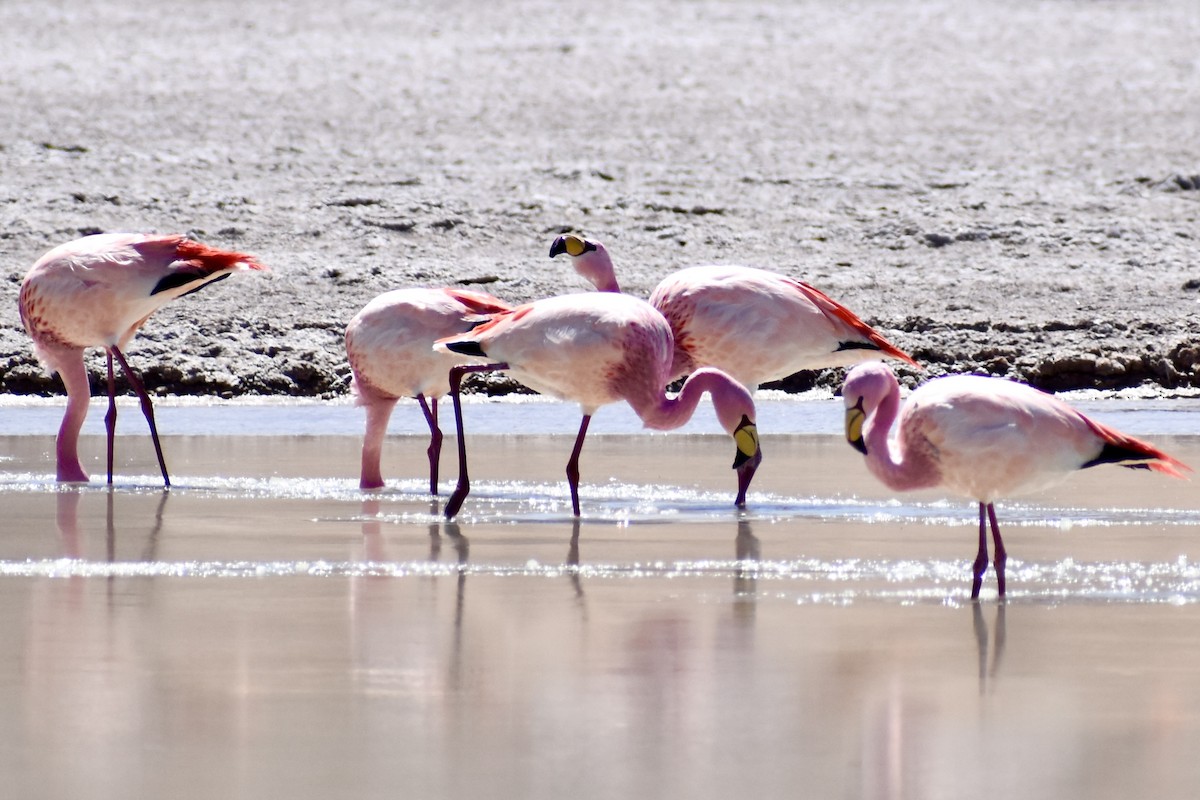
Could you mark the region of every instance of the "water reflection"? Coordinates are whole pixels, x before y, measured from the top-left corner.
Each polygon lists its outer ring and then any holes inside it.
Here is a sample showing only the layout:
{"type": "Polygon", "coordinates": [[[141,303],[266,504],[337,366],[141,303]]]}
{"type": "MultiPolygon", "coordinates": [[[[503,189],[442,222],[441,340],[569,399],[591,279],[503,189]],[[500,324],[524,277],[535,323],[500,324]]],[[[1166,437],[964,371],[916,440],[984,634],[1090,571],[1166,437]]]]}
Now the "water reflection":
{"type": "Polygon", "coordinates": [[[581,520],[576,516],[572,521],[572,532],[570,538],[566,564],[568,568],[567,573],[575,592],[575,597],[582,602],[584,595],[579,569],[580,563],[579,541],[581,520]]]}
{"type": "Polygon", "coordinates": [[[753,600],[756,590],[756,581],[761,554],[761,542],[753,533],[750,519],[743,517],[738,520],[735,542],[735,556],[737,563],[734,573],[734,597],[753,600]]]}
{"type": "Polygon", "coordinates": [[[990,685],[995,681],[1004,652],[1006,643],[1006,602],[1002,600],[996,604],[994,620],[995,627],[994,636],[989,640],[989,629],[983,615],[982,604],[977,601],[971,602],[973,627],[978,651],[978,669],[980,694],[986,693],[995,687],[990,685]],[[989,649],[991,653],[991,658],[989,663],[989,649]]]}
{"type": "MultiPolygon", "coordinates": [[[[84,495],[94,497],[97,493],[86,486],[72,485],[61,487],[56,496],[55,520],[59,536],[62,555],[67,558],[82,559],[86,557],[85,542],[80,530],[79,509],[84,495]]],[[[118,544],[116,502],[117,495],[122,493],[122,499],[134,503],[141,499],[139,495],[118,492],[113,486],[103,488],[106,500],[105,517],[105,561],[112,563],[116,562],[118,544]]],[[[164,490],[159,493],[159,497],[145,543],[139,555],[129,560],[143,562],[157,561],[159,544],[169,492],[164,490]]],[[[132,522],[141,518],[131,514],[131,522],[125,529],[136,529],[132,522]]]]}

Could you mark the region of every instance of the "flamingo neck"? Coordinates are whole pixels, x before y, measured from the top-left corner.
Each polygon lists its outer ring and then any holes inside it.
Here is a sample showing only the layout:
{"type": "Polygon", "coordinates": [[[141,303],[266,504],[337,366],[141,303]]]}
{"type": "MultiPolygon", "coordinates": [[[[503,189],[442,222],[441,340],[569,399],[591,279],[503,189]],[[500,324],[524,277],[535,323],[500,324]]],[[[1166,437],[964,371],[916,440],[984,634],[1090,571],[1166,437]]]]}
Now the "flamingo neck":
{"type": "Polygon", "coordinates": [[[54,365],[58,370],[67,393],[67,405],[56,440],[56,456],[57,480],[63,482],[86,482],[89,478],[81,464],[78,452],[79,435],[89,409],[90,399],[90,386],[83,358],[83,350],[64,352],[54,365]]]}
{"type": "Polygon", "coordinates": [[[603,245],[597,245],[597,251],[575,259],[575,265],[576,271],[591,283],[598,291],[620,293],[621,291],[610,256],[603,245]]]}
{"type": "Polygon", "coordinates": [[[732,435],[746,416],[752,421],[755,417],[753,400],[749,392],[726,374],[714,368],[703,368],[695,372],[686,380],[678,394],[672,398],[662,393],[655,403],[634,409],[647,427],[659,430],[670,430],[684,425],[693,415],[701,397],[708,392],[711,396],[718,419],[723,428],[732,435]]]}
{"type": "Polygon", "coordinates": [[[939,467],[926,450],[908,446],[901,440],[894,448],[889,440],[889,433],[900,409],[899,386],[894,384],[870,414],[864,430],[864,441],[867,448],[867,465],[871,472],[882,482],[895,491],[905,491],[933,487],[941,482],[939,467]]]}

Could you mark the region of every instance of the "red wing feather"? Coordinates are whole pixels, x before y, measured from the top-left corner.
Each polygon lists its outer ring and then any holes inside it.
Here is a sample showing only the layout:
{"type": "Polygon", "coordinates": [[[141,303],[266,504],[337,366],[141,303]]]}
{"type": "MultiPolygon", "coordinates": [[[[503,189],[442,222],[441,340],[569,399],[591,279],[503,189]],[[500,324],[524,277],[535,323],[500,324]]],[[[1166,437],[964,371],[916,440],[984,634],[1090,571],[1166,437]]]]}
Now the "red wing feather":
{"type": "Polygon", "coordinates": [[[470,309],[472,313],[489,315],[507,311],[511,309],[510,304],[486,293],[447,287],[442,290],[470,309]]]}
{"type": "Polygon", "coordinates": [[[858,317],[854,312],[842,305],[808,283],[793,280],[792,283],[827,315],[841,321],[857,331],[870,341],[883,353],[906,362],[916,367],[922,368],[912,357],[895,346],[858,317]]]}
{"type": "Polygon", "coordinates": [[[1146,458],[1146,463],[1137,465],[1177,478],[1186,478],[1185,473],[1193,471],[1191,467],[1147,443],[1134,437],[1127,435],[1096,422],[1083,415],[1079,415],[1087,425],[1108,444],[1127,452],[1133,457],[1146,458]]]}

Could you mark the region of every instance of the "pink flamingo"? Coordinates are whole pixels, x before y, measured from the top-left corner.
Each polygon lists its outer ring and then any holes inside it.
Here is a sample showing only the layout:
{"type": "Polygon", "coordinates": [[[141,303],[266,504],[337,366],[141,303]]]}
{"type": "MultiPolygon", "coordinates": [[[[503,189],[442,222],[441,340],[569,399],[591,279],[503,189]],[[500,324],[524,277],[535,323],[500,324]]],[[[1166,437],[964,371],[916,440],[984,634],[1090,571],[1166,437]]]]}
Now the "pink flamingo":
{"type": "Polygon", "coordinates": [[[366,409],[366,425],[361,456],[360,487],[364,489],[382,488],[381,454],[389,420],[399,397],[416,397],[430,430],[429,458],[430,494],[436,495],[442,436],[438,421],[437,400],[449,391],[449,369],[468,360],[456,354],[433,350],[434,341],[469,330],[489,315],[510,308],[504,301],[483,293],[449,288],[406,288],[383,293],[372,300],[347,324],[345,340],[357,403],[366,409]]]}
{"type": "MultiPolygon", "coordinates": [[[[399,397],[416,397],[430,430],[430,443],[427,452],[430,469],[430,493],[436,496],[442,439],[438,418],[437,400],[449,391],[449,370],[470,360],[449,351],[433,351],[434,341],[471,329],[490,315],[511,308],[508,303],[485,293],[449,288],[408,288],[387,292],[371,300],[349,323],[344,337],[353,377],[352,385],[358,404],[366,409],[367,418],[361,458],[360,489],[382,488],[381,454],[389,420],[399,397]]],[[[585,262],[575,261],[575,269],[601,291],[619,291],[611,275],[589,269],[585,262]]]]}
{"type": "MultiPolygon", "coordinates": [[[[764,382],[781,379],[797,371],[851,365],[888,356],[916,365],[915,361],[846,308],[809,284],[769,271],[743,266],[700,266],[683,269],[664,278],[650,295],[650,303],[667,318],[676,339],[669,379],[673,381],[704,365],[719,368],[752,390],[764,382]]],[[[551,257],[564,253],[571,257],[579,271],[596,276],[595,281],[617,286],[611,259],[602,244],[571,235],[557,237],[550,250],[551,257]]]]}
{"type": "Polygon", "coordinates": [[[451,395],[455,405],[460,465],[458,484],[445,509],[446,518],[454,517],[470,489],[459,395],[460,380],[467,372],[505,370],[515,379],[546,395],[579,402],[584,416],[566,469],[575,517],[580,515],[578,492],[580,452],[592,414],[602,405],[625,399],[649,429],[674,429],[691,418],[702,394],[709,392],[721,426],[734,438],[737,448],[734,467],[738,472],[737,506],[744,506],[746,491],[761,459],[751,394],[727,375],[715,369],[700,369],[691,376],[676,397],[668,398],[664,392],[672,353],[672,336],[666,320],[645,301],[626,295],[606,292],[545,298],[496,315],[488,322],[471,331],[439,341],[437,347],[475,358],[490,359],[493,363],[459,366],[450,371],[451,395]]]}
{"type": "Polygon", "coordinates": [[[929,381],[913,392],[901,412],[899,384],[890,369],[879,363],[859,365],[849,372],[843,387],[846,436],[851,445],[865,454],[868,469],[889,488],[901,491],[941,486],[979,502],[979,548],[973,567],[972,599],[977,598],[988,563],[986,533],[989,520],[995,547],[995,564],[1000,597],[1005,595],[1005,552],[993,504],[996,499],[1016,493],[1040,490],[1060,483],[1073,471],[1106,463],[1148,469],[1181,478],[1190,467],[1146,443],[1095,422],[1054,397],[1029,386],[1000,378],[968,375],[948,376],[929,381]],[[899,412],[899,425],[894,445],[888,442],[889,431],[899,412]]]}
{"type": "Polygon", "coordinates": [[[83,355],[87,347],[100,346],[107,350],[109,408],[106,419],[108,439],[107,461],[108,483],[112,483],[114,439],[116,421],[114,356],[141,402],[165,485],[170,483],[157,432],[150,396],[122,353],[127,344],[154,311],[168,302],[240,270],[266,270],[250,255],[216,249],[178,235],[152,235],[118,233],[92,235],[60,245],[42,256],[27,273],[19,293],[20,317],[42,364],[61,375],[67,394],[67,406],[56,441],[57,480],[64,482],[88,481],[78,456],[78,436],[88,410],[90,391],[83,355]]]}

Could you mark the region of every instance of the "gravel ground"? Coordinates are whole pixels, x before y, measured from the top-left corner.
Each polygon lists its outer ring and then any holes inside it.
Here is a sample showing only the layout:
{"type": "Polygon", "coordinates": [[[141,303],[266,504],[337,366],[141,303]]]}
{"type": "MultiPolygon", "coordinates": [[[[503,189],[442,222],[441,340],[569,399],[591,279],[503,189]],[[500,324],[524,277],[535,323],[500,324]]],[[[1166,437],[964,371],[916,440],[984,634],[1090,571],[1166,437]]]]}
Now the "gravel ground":
{"type": "MultiPolygon", "coordinates": [[[[798,276],[845,303],[928,366],[927,375],[980,370],[1054,389],[1147,386],[1167,395],[1200,386],[1200,6],[1193,0],[1085,2],[785,1],[462,2],[149,0],[7,0],[0,13],[0,392],[60,393],[36,362],[15,310],[20,279],[42,251],[85,233],[121,230],[184,232],[211,244],[254,253],[274,272],[225,282],[157,312],[130,348],[132,361],[160,393],[336,396],[349,390],[341,332],[349,318],[376,293],[407,285],[467,284],[516,302],[585,287],[565,262],[546,257],[553,236],[572,230],[607,243],[627,291],[646,296],[667,271],[700,263],[747,263],[798,276]]],[[[785,380],[788,389],[838,385],[840,370],[785,380]]]]}

